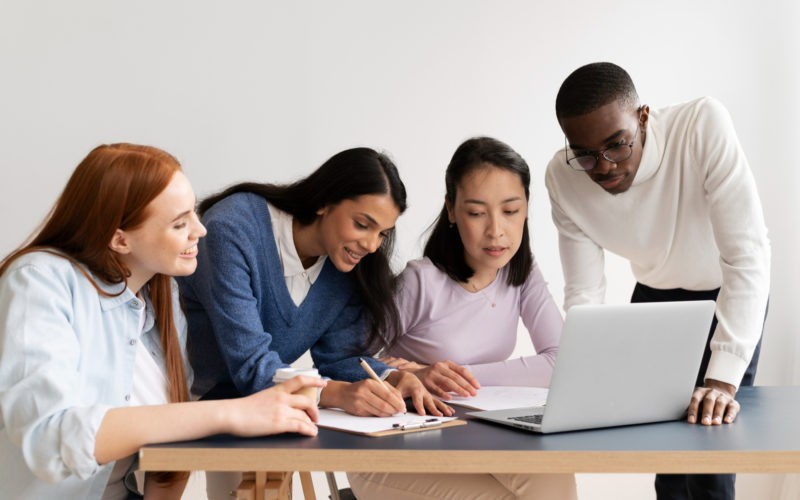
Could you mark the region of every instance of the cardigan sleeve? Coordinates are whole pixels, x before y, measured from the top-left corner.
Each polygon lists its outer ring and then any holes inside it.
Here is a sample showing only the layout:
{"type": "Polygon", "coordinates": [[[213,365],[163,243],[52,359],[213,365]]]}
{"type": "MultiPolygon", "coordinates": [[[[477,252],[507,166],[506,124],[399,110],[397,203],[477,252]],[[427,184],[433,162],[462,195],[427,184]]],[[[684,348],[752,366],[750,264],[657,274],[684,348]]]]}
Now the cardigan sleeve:
{"type": "Polygon", "coordinates": [[[313,361],[322,375],[338,381],[355,382],[370,377],[360,365],[359,358],[363,357],[368,364],[379,374],[383,374],[391,368],[374,358],[368,353],[365,344],[367,327],[366,316],[362,302],[357,292],[353,291],[352,295],[331,326],[316,342],[310,349],[313,361]]]}
{"type": "Polygon", "coordinates": [[[251,394],[272,385],[272,377],[277,369],[288,366],[271,347],[273,336],[265,328],[262,322],[256,297],[251,269],[255,264],[250,254],[260,248],[245,225],[225,217],[217,217],[206,221],[208,235],[201,240],[197,272],[191,278],[193,292],[208,319],[220,355],[236,388],[244,395],[251,394]]]}

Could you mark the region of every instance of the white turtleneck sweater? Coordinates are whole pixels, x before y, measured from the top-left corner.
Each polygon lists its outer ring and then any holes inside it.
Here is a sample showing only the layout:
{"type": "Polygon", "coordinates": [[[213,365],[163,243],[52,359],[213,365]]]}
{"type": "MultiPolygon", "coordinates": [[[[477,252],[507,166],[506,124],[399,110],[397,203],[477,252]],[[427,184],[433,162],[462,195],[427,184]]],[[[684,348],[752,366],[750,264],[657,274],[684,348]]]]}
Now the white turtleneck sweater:
{"type": "Polygon", "coordinates": [[[738,386],[761,334],[770,284],[770,247],[760,202],[753,176],[737,138],[730,116],[719,102],[709,97],[650,111],[641,162],[630,190],[617,195],[608,194],[585,173],[571,169],[566,163],[563,149],[557,151],[547,168],[546,183],[550,195],[553,219],[558,229],[561,258],[565,281],[565,310],[576,304],[603,302],[605,297],[604,249],[629,259],[636,280],[655,289],[720,290],[716,305],[717,327],[710,344],[712,354],[705,377],[738,386]]]}

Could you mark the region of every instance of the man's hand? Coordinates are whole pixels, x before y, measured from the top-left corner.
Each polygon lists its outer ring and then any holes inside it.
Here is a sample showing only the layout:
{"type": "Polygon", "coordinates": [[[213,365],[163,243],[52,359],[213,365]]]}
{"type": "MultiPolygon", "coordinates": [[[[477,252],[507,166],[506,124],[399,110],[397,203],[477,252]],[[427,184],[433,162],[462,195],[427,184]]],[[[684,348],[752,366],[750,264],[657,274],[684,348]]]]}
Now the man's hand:
{"type": "Polygon", "coordinates": [[[692,423],[699,423],[703,425],[719,425],[723,423],[733,423],[740,410],[740,404],[735,400],[736,388],[732,385],[712,379],[707,379],[704,387],[698,387],[694,390],[687,413],[687,422],[692,423]]]}

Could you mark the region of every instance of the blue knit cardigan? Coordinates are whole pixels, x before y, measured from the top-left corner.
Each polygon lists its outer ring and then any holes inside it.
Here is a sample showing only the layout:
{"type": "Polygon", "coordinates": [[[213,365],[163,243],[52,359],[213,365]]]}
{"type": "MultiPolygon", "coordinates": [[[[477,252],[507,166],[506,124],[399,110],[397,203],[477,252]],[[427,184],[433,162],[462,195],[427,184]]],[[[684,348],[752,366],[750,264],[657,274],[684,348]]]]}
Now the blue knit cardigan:
{"type": "MultiPolygon", "coordinates": [[[[220,201],[207,211],[202,220],[209,233],[199,244],[198,267],[193,275],[178,279],[182,301],[188,320],[188,350],[195,377],[193,392],[202,395],[215,388],[218,397],[250,394],[272,385],[272,378],[276,370],[293,362],[310,349],[313,362],[322,375],[336,380],[357,381],[367,376],[358,363],[358,357],[365,355],[363,348],[366,338],[365,312],[352,276],[338,271],[328,258],[301,306],[294,305],[286,286],[267,204],[264,198],[251,193],[236,193],[220,201]]],[[[370,358],[370,363],[379,373],[389,367],[370,358]]]]}

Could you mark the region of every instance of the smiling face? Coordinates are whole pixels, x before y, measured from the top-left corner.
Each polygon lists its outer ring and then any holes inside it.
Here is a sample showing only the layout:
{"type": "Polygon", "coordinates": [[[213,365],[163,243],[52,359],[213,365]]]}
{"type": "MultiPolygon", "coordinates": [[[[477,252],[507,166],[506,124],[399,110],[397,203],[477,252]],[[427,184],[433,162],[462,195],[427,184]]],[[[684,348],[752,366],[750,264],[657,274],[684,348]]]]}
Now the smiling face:
{"type": "Polygon", "coordinates": [[[457,185],[455,198],[452,204],[446,199],[449,220],[457,226],[464,247],[466,263],[473,269],[475,279],[485,285],[487,281],[491,281],[499,269],[508,264],[520,246],[527,217],[527,208],[528,202],[521,179],[515,172],[488,164],[484,165],[464,176],[457,185]]]}
{"type": "MultiPolygon", "coordinates": [[[[388,232],[392,230],[400,214],[399,209],[389,194],[363,195],[351,200],[344,200],[334,205],[330,205],[319,210],[316,224],[318,228],[318,250],[310,255],[326,255],[340,272],[349,272],[358,264],[363,257],[378,250],[388,232]]],[[[298,253],[303,257],[303,253],[298,247],[298,253]]]]}
{"type": "Polygon", "coordinates": [[[559,123],[565,135],[570,149],[569,156],[579,156],[585,154],[597,154],[597,164],[593,169],[586,172],[591,179],[611,194],[618,194],[626,191],[631,187],[641,161],[644,136],[649,110],[648,106],[643,106],[640,111],[630,106],[625,106],[618,99],[584,115],[574,117],[562,118],[559,123]],[[597,152],[619,145],[633,143],[630,158],[616,163],[610,162],[597,152]]]}
{"type": "Polygon", "coordinates": [[[117,229],[110,244],[110,248],[120,254],[120,259],[131,272],[127,285],[136,292],[157,273],[173,276],[183,276],[191,274],[196,269],[197,243],[207,232],[200,222],[195,211],[196,198],[188,180],[182,172],[177,171],[166,188],[146,206],[147,217],[141,225],[131,230],[117,229]]]}

